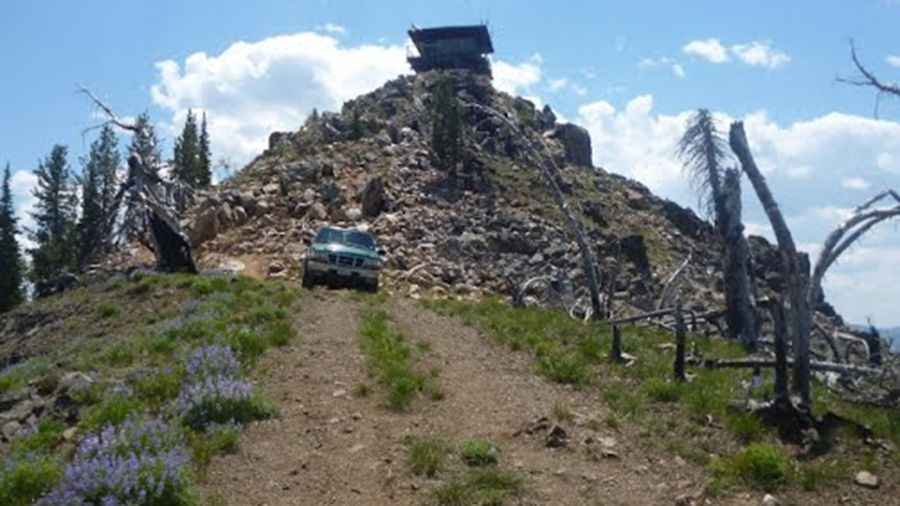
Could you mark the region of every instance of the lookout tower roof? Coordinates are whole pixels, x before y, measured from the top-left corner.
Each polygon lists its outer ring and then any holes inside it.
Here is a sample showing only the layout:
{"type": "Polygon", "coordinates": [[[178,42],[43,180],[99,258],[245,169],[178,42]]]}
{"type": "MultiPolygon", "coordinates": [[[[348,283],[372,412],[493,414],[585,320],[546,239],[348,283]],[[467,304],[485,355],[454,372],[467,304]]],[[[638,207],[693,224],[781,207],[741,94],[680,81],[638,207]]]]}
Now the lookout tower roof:
{"type": "Polygon", "coordinates": [[[483,73],[490,74],[490,66],[486,56],[494,51],[488,28],[484,25],[472,25],[468,26],[451,26],[420,29],[414,26],[408,33],[418,52],[417,56],[409,55],[408,60],[415,71],[420,72],[436,69],[467,69],[483,73]]]}

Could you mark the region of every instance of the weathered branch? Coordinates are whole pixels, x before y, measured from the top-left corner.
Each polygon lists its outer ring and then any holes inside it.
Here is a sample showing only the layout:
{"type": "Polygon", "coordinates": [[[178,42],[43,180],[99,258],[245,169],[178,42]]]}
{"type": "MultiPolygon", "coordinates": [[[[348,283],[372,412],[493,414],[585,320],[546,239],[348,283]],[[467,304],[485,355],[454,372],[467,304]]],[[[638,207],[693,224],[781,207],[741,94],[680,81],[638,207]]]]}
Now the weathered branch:
{"type": "MultiPolygon", "coordinates": [[[[709,369],[730,368],[771,368],[776,367],[776,360],[770,359],[752,358],[754,359],[706,359],[700,360],[692,359],[688,359],[688,364],[709,369]]],[[[809,366],[811,370],[833,372],[848,374],[881,375],[885,373],[883,369],[829,362],[811,361],[809,366]]],[[[794,367],[794,361],[790,359],[786,363],[790,367],[794,367]]]]}
{"type": "Polygon", "coordinates": [[[691,261],[693,252],[690,252],[681,265],[670,275],[665,284],[657,304],[657,310],[662,309],[667,302],[670,295],[670,290],[674,289],[677,282],[691,261]]]}
{"type": "Polygon", "coordinates": [[[875,118],[878,116],[878,107],[881,96],[886,94],[893,96],[900,97],[900,85],[893,83],[886,83],[880,80],[869,70],[861,63],[857,55],[854,42],[850,41],[851,58],[857,71],[861,74],[861,77],[853,78],[849,78],[837,77],[837,81],[849,85],[874,88],[876,91],[876,101],[874,111],[875,118]]]}

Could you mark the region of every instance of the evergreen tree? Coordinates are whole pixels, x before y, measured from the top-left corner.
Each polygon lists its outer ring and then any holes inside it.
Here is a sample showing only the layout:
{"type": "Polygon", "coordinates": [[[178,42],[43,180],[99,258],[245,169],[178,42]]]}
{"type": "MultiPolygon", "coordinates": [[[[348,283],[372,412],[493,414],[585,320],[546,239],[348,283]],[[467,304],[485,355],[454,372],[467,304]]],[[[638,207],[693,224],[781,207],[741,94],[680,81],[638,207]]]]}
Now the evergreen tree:
{"type": "Polygon", "coordinates": [[[159,147],[159,142],[152,123],[147,113],[143,113],[136,118],[135,126],[140,133],[133,136],[131,144],[129,148],[129,154],[139,155],[144,162],[145,166],[153,170],[157,170],[161,165],[161,153],[159,147]]]}
{"type": "MultiPolygon", "coordinates": [[[[143,160],[146,170],[154,172],[150,175],[157,175],[162,163],[161,153],[159,147],[159,142],[152,123],[148,114],[144,113],[137,117],[135,124],[138,132],[133,135],[129,150],[129,156],[137,156],[143,160]]],[[[135,201],[135,195],[140,189],[133,186],[125,196],[125,214],[122,227],[124,234],[128,240],[140,240],[146,229],[145,224],[145,218],[135,201]]],[[[127,176],[129,181],[133,180],[130,172],[127,176]]]]}
{"type": "Polygon", "coordinates": [[[462,161],[463,151],[462,124],[462,116],[459,104],[455,95],[453,79],[449,77],[445,77],[436,84],[432,114],[433,122],[432,141],[433,163],[438,167],[449,172],[451,177],[455,177],[458,164],[462,161]]]}
{"type": "Polygon", "coordinates": [[[182,133],[176,140],[174,148],[173,167],[172,178],[185,184],[192,187],[197,187],[199,183],[197,179],[199,160],[200,162],[200,143],[196,121],[192,111],[189,110],[182,133]]]}
{"type": "Polygon", "coordinates": [[[49,279],[76,266],[76,218],[77,199],[73,189],[67,159],[67,147],[59,145],[55,145],[46,159],[40,162],[34,173],[37,177],[37,186],[32,193],[37,200],[36,211],[32,215],[36,223],[36,228],[29,233],[37,247],[28,251],[32,258],[32,268],[29,274],[32,281],[49,279]]]}
{"type": "Polygon", "coordinates": [[[0,190],[0,313],[5,312],[23,301],[24,297],[22,284],[23,280],[23,262],[16,236],[17,230],[17,219],[15,215],[10,183],[11,177],[10,166],[7,164],[3,177],[2,186],[0,190]]]}
{"type": "Polygon", "coordinates": [[[112,240],[110,227],[118,210],[114,201],[117,180],[116,173],[121,160],[117,147],[118,140],[111,127],[107,126],[101,130],[100,137],[92,143],[88,157],[84,160],[81,180],[82,188],[82,197],[81,214],[78,225],[78,266],[83,267],[95,259],[99,255],[110,248],[112,240]]]}
{"type": "Polygon", "coordinates": [[[196,171],[196,185],[201,188],[208,187],[211,183],[212,179],[211,156],[210,141],[207,128],[207,116],[205,111],[202,116],[201,131],[199,141],[199,156],[196,171]]]}

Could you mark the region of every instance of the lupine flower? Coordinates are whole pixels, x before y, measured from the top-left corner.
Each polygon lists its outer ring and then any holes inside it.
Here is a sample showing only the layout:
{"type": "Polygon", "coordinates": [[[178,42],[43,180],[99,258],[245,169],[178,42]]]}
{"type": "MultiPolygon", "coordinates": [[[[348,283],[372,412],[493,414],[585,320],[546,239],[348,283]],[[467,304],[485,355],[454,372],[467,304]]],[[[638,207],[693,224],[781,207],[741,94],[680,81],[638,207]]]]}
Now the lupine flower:
{"type": "Polygon", "coordinates": [[[180,434],[161,420],[146,421],[131,419],[118,426],[108,426],[98,432],[85,437],[78,446],[74,459],[65,469],[64,476],[59,485],[38,504],[47,506],[61,506],[147,504],[178,504],[177,499],[188,484],[185,472],[189,459],[180,434]]]}
{"type": "Polygon", "coordinates": [[[187,377],[186,381],[190,383],[200,382],[213,377],[220,377],[239,378],[241,371],[240,364],[230,347],[213,345],[197,349],[188,359],[186,370],[187,377]]]}

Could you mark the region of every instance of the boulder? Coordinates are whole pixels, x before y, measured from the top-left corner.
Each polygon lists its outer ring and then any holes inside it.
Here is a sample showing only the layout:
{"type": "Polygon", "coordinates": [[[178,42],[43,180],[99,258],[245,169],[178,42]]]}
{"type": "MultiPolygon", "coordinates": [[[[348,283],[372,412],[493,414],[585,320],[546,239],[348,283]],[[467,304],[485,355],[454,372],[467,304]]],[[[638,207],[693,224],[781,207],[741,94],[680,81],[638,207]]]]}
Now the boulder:
{"type": "Polygon", "coordinates": [[[290,141],[290,132],[274,132],[270,134],[268,141],[268,148],[271,150],[276,148],[282,144],[290,141]]]}
{"type": "Polygon", "coordinates": [[[570,123],[566,123],[558,126],[555,131],[554,136],[561,141],[565,151],[565,161],[571,164],[588,167],[592,166],[592,152],[590,135],[587,130],[582,127],[570,123]]]}
{"type": "Polygon", "coordinates": [[[188,228],[187,232],[192,246],[196,247],[203,243],[216,237],[219,231],[219,221],[217,208],[208,208],[198,214],[188,228]]]}
{"type": "Polygon", "coordinates": [[[362,209],[362,214],[367,217],[375,217],[385,210],[387,202],[383,179],[379,175],[368,180],[361,193],[360,198],[362,209]]]}

